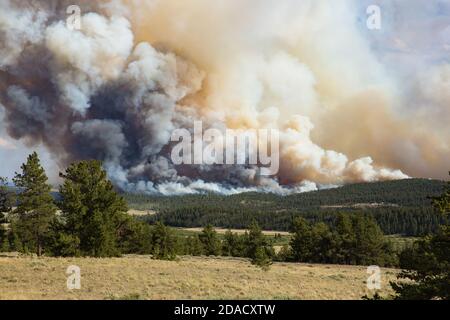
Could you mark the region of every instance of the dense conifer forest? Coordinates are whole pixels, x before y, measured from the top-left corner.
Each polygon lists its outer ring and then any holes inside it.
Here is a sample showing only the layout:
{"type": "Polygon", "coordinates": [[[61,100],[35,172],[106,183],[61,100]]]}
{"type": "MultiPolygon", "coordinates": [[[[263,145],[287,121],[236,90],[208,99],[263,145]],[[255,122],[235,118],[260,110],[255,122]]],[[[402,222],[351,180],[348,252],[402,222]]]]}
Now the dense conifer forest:
{"type": "Polygon", "coordinates": [[[255,219],[264,230],[290,231],[293,219],[297,217],[303,217],[312,222],[324,222],[333,226],[339,213],[366,213],[373,216],[385,234],[400,234],[410,236],[417,236],[436,232],[443,218],[433,210],[430,198],[441,193],[445,184],[443,181],[423,179],[410,179],[405,180],[347,185],[343,187],[285,196],[273,194],[253,193],[246,193],[229,196],[210,194],[177,196],[165,197],[140,194],[125,194],[130,208],[157,212],[142,218],[151,223],[162,221],[168,225],[178,227],[203,227],[210,224],[216,227],[231,228],[245,228],[255,219]]]}

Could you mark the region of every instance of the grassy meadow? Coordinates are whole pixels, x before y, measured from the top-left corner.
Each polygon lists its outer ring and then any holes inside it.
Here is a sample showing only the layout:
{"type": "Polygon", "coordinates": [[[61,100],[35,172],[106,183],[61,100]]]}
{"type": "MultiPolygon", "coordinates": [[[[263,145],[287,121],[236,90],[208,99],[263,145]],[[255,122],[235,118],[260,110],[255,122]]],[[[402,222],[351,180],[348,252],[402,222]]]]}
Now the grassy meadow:
{"type": "MultiPolygon", "coordinates": [[[[234,258],[181,257],[176,261],[166,261],[154,260],[147,256],[127,256],[120,258],[41,258],[2,254],[0,258],[0,299],[74,299],[78,300],[105,299],[294,299],[298,300],[309,299],[358,299],[369,293],[365,283],[367,278],[366,267],[354,266],[276,263],[266,272],[250,264],[247,260],[234,258]],[[81,267],[81,289],[69,291],[66,285],[67,278],[66,271],[71,264],[81,267]]],[[[382,288],[381,293],[385,295],[390,293],[389,281],[394,280],[398,270],[392,269],[382,269],[382,288]]]]}

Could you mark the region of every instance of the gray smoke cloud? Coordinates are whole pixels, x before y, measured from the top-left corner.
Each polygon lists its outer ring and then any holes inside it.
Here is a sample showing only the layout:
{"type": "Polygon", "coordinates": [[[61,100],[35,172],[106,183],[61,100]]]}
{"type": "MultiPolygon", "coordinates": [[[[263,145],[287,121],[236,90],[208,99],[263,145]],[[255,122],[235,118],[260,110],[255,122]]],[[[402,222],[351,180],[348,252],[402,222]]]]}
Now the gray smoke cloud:
{"type": "Polygon", "coordinates": [[[206,183],[196,179],[197,171],[180,176],[170,161],[168,150],[163,150],[168,143],[173,130],[182,126],[190,127],[190,119],[198,118],[195,110],[181,104],[182,99],[200,89],[204,74],[192,65],[174,54],[158,51],[146,42],[135,45],[130,23],[125,17],[106,13],[102,6],[79,2],[80,7],[90,11],[82,16],[83,31],[75,31],[68,29],[65,20],[68,1],[39,2],[5,1],[0,6],[0,35],[2,44],[0,61],[1,85],[0,99],[6,110],[5,119],[9,135],[16,139],[27,139],[37,143],[44,143],[56,158],[62,168],[74,160],[95,158],[103,161],[112,179],[124,190],[167,194],[192,193],[197,191],[238,192],[245,189],[239,177],[239,168],[232,174],[235,184],[241,184],[241,189],[228,188],[212,182],[206,183]]]}
{"type": "MultiPolygon", "coordinates": [[[[323,90],[328,90],[324,99],[316,87],[320,77],[296,56],[278,48],[269,57],[253,56],[245,48],[243,56],[233,56],[234,47],[224,48],[224,52],[208,50],[198,54],[201,44],[180,41],[188,50],[172,45],[174,35],[162,27],[160,19],[172,12],[174,21],[182,12],[173,8],[175,2],[148,1],[137,10],[134,1],[27,1],[5,0],[0,5],[0,103],[5,110],[4,123],[10,137],[46,146],[61,168],[76,160],[93,158],[102,160],[112,180],[123,190],[164,194],[180,194],[204,192],[231,194],[246,191],[276,192],[282,194],[310,191],[325,186],[339,185],[343,183],[408,178],[405,173],[376,164],[371,157],[351,158],[339,152],[325,149],[312,141],[312,112],[333,95],[335,88],[321,84],[323,90]],[[177,128],[192,129],[194,119],[224,128],[278,128],[281,132],[281,171],[277,177],[259,177],[257,166],[174,166],[170,160],[171,134],[177,128]],[[66,26],[66,8],[74,2],[82,8],[81,30],[72,30],[66,26]],[[154,26],[146,27],[139,10],[157,15],[154,26]],[[213,58],[201,60],[206,64],[198,63],[207,51],[213,58]],[[230,61],[234,62],[234,68],[227,68],[230,61]],[[292,111],[298,103],[300,110],[292,111]]],[[[179,20],[180,25],[192,23],[194,30],[201,21],[197,18],[202,1],[192,0],[186,6],[185,15],[192,9],[192,21],[179,20]]],[[[312,10],[319,20],[324,18],[319,5],[312,10]]],[[[311,9],[312,4],[299,7],[302,16],[311,9]]],[[[353,88],[352,75],[348,72],[348,86],[353,88]]],[[[205,50],[212,42],[212,37],[205,40],[205,50]]],[[[360,60],[369,59],[365,50],[360,60]]],[[[330,69],[341,68],[331,64],[330,69]]],[[[229,6],[235,9],[238,3],[229,6]]],[[[237,44],[244,39],[235,39],[237,44]]],[[[282,28],[276,32],[287,32],[282,28]]]]}

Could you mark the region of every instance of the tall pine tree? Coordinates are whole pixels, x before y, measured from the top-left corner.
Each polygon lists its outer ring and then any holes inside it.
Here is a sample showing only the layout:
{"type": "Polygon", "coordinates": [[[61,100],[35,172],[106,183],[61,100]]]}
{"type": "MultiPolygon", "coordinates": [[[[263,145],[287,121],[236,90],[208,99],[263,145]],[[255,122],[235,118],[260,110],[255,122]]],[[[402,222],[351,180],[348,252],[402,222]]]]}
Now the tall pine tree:
{"type": "Polygon", "coordinates": [[[256,265],[260,267],[264,270],[268,270],[272,262],[272,258],[274,255],[274,251],[272,245],[268,242],[266,238],[263,234],[261,229],[257,222],[253,220],[249,227],[249,231],[246,237],[247,256],[252,259],[252,264],[256,265]]]}
{"type": "Polygon", "coordinates": [[[167,260],[174,260],[176,257],[176,239],[171,229],[167,227],[161,222],[157,222],[153,229],[151,233],[151,237],[152,249],[151,251],[154,259],[167,260]]]}
{"type": "Polygon", "coordinates": [[[304,262],[309,262],[312,258],[313,243],[312,234],[312,229],[310,224],[307,220],[302,217],[297,217],[299,218],[294,219],[292,229],[293,235],[290,244],[292,248],[293,258],[295,261],[304,262]]]}
{"type": "Polygon", "coordinates": [[[100,257],[116,256],[120,254],[120,247],[118,242],[120,238],[120,234],[123,227],[128,221],[126,213],[128,209],[125,200],[117,194],[112,183],[108,180],[106,172],[102,168],[102,164],[98,161],[93,160],[77,162],[71,165],[67,168],[66,172],[59,175],[65,180],[60,189],[62,200],[59,205],[62,213],[63,232],[67,234],[79,243],[78,250],[82,255],[100,257]]]}
{"type": "Polygon", "coordinates": [[[0,178],[0,223],[4,222],[6,218],[5,214],[10,212],[12,208],[13,196],[12,192],[8,189],[7,182],[7,178],[1,177],[0,178]]]}
{"type": "Polygon", "coordinates": [[[450,213],[450,180],[441,196],[432,198],[432,202],[437,211],[443,215],[445,222],[441,227],[438,233],[432,236],[425,237],[414,244],[414,248],[406,249],[401,255],[400,260],[400,264],[404,271],[399,275],[399,279],[406,279],[411,280],[406,282],[401,281],[396,283],[390,283],[396,293],[395,298],[401,300],[412,300],[441,299],[450,300],[450,226],[448,221],[450,213]]]}
{"type": "Polygon", "coordinates": [[[201,235],[200,233],[199,238],[200,240],[203,245],[205,255],[210,256],[210,255],[215,256],[219,256],[221,253],[221,243],[215,230],[210,224],[203,229],[201,235]]]}
{"type": "Polygon", "coordinates": [[[20,189],[17,208],[13,212],[13,232],[17,234],[24,247],[30,250],[34,249],[35,253],[39,256],[43,255],[44,246],[49,230],[49,226],[55,215],[56,209],[51,193],[51,186],[47,183],[48,179],[39,159],[38,154],[35,152],[28,156],[27,162],[21,166],[22,172],[16,174],[13,180],[16,186],[20,189]]]}
{"type": "Polygon", "coordinates": [[[1,245],[0,251],[9,251],[9,245],[7,237],[7,230],[3,225],[7,220],[5,215],[11,211],[12,201],[12,193],[8,190],[7,183],[7,179],[0,176],[0,247],[1,245]]]}

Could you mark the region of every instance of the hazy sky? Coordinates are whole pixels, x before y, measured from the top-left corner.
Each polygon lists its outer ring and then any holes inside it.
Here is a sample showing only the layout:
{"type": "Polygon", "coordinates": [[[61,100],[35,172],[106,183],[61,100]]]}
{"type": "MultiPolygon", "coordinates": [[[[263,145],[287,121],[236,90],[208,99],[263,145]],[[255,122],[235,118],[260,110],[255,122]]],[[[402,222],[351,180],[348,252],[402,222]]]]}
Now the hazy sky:
{"type": "MultiPolygon", "coordinates": [[[[3,127],[3,120],[0,123],[0,157],[1,161],[0,168],[0,176],[11,179],[16,171],[19,171],[21,163],[23,163],[29,153],[35,150],[38,152],[50,178],[55,181],[58,176],[58,172],[55,172],[55,167],[49,153],[42,146],[28,147],[22,142],[13,140],[8,137],[3,127]]],[[[3,117],[2,112],[0,114],[0,120],[3,117]]]]}

